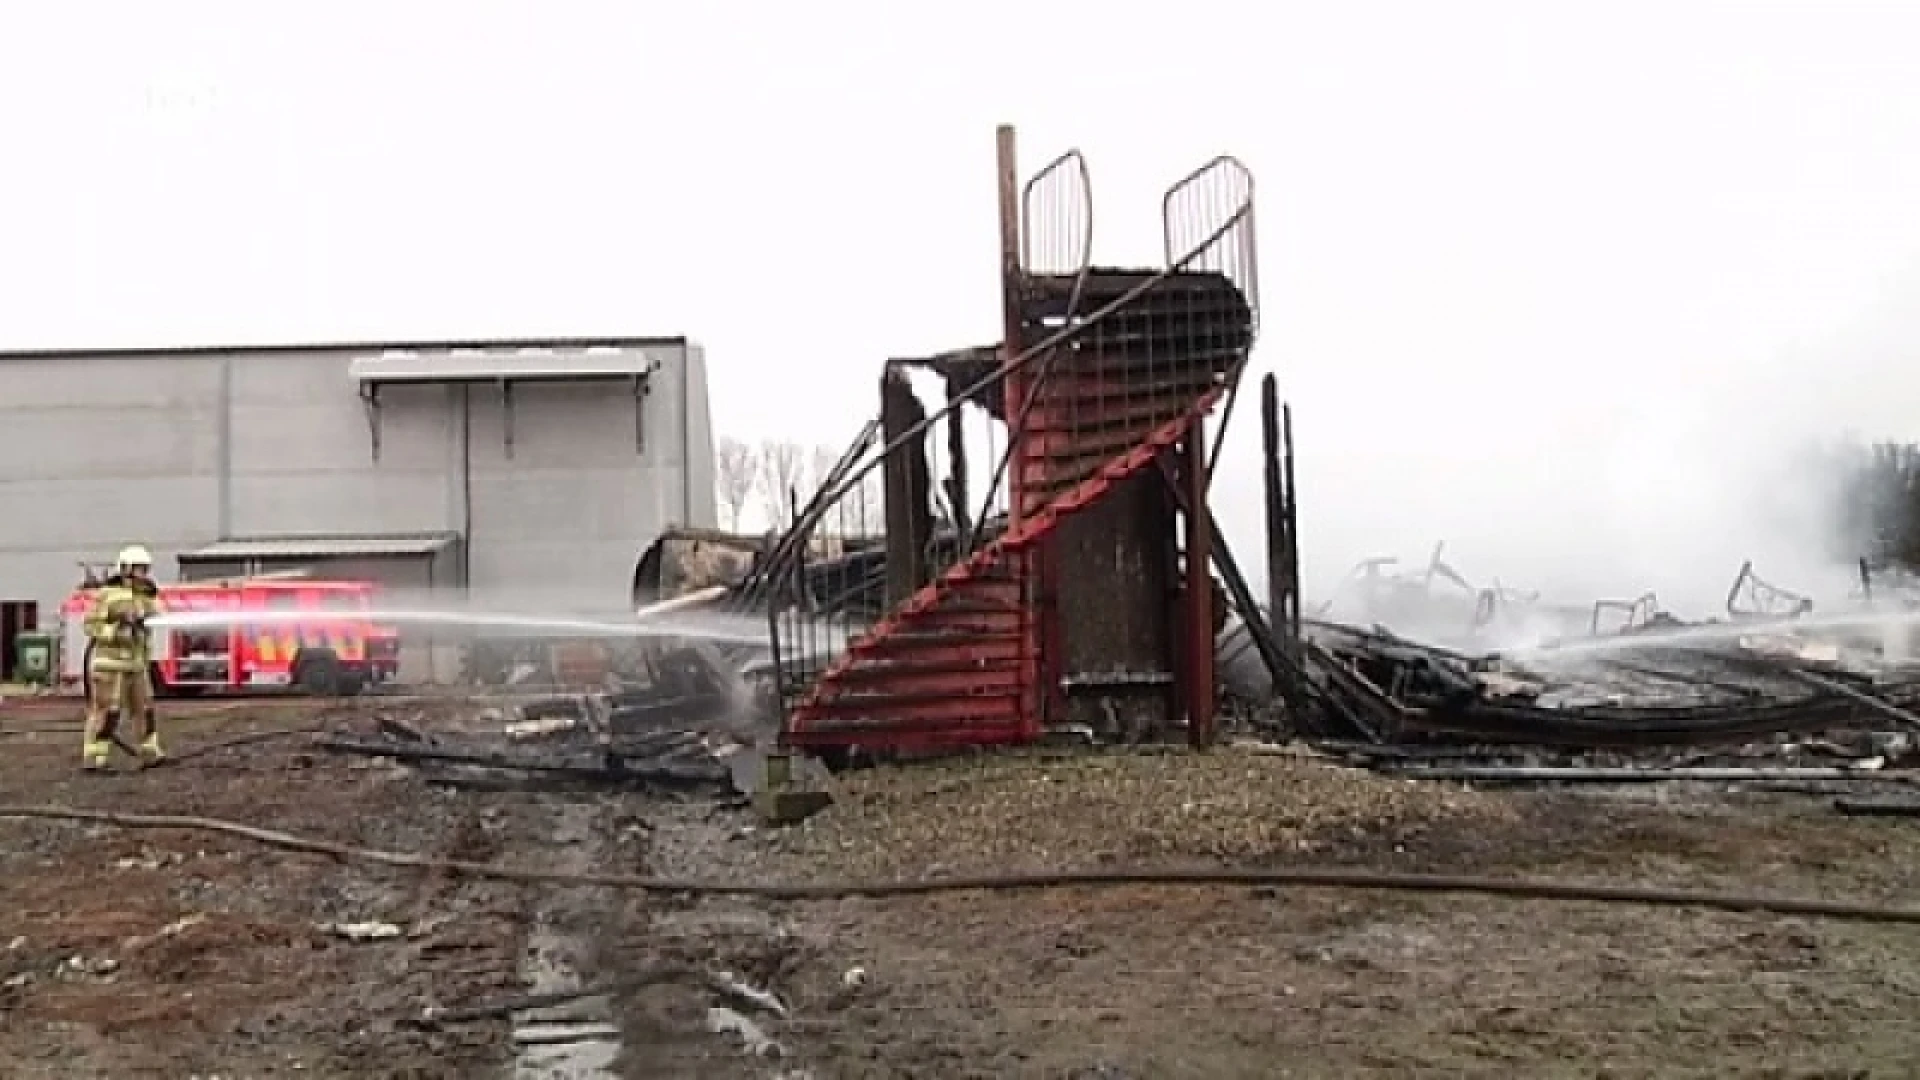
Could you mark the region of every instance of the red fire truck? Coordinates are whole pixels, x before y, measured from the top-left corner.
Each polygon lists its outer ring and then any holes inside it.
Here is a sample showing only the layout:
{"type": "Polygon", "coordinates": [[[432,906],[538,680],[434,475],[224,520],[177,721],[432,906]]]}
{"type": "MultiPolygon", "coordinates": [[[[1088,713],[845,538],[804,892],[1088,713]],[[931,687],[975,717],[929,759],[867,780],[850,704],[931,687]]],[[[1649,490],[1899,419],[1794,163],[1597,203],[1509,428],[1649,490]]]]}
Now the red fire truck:
{"type": "MultiPolygon", "coordinates": [[[[377,587],[368,582],[288,578],[260,578],[169,584],[160,588],[160,603],[168,613],[216,612],[236,614],[231,623],[158,629],[152,638],[155,689],[162,693],[194,693],[220,689],[245,691],[289,687],[326,695],[357,693],[366,686],[390,681],[398,671],[399,636],[393,629],[376,625],[361,614],[370,610],[377,587]],[[258,619],[243,617],[258,611],[258,619]]],[[[61,678],[66,685],[82,683],[86,646],[83,621],[95,589],[84,585],[63,604],[61,612],[61,678]]]]}

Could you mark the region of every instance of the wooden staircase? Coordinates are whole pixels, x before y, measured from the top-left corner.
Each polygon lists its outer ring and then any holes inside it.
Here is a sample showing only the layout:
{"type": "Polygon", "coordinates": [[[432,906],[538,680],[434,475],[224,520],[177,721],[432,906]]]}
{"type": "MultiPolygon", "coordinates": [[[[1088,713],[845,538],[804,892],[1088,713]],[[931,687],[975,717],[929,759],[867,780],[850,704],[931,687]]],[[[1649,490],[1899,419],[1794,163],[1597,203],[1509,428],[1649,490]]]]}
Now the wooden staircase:
{"type": "Polygon", "coordinates": [[[1142,271],[1092,269],[1077,275],[1020,275],[1016,287],[1023,341],[1061,343],[1033,358],[1003,399],[982,402],[1009,426],[1013,522],[1003,534],[947,569],[863,634],[823,671],[788,714],[782,741],[801,749],[910,751],[1031,741],[1042,732],[1045,692],[1034,583],[1050,537],[1072,516],[1100,503],[1122,481],[1155,466],[1158,458],[1184,440],[1238,379],[1254,340],[1254,314],[1249,300],[1226,274],[1188,270],[1142,271]]]}

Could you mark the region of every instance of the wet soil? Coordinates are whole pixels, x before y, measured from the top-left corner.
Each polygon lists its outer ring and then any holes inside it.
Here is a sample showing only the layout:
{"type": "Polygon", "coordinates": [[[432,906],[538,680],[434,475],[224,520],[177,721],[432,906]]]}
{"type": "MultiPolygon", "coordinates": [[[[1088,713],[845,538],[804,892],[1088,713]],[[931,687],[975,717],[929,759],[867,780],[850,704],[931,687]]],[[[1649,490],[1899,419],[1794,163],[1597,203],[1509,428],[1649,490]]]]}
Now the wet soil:
{"type": "MultiPolygon", "coordinates": [[[[0,1071],[15,1077],[276,1075],[440,1077],[487,1075],[505,1060],[503,1022],[447,1031],[426,1031],[415,1021],[424,1005],[512,988],[527,909],[521,887],[340,864],[311,856],[289,856],[207,835],[7,821],[0,828],[0,1071]],[[402,928],[395,940],[355,941],[326,926],[378,921],[402,928]]],[[[99,776],[77,772],[78,734],[36,731],[0,737],[0,800],[228,818],[354,843],[482,860],[538,848],[538,817],[514,797],[448,792],[392,764],[310,753],[297,736],[259,741],[150,770],[99,776]]],[[[306,727],[324,710],[308,705],[172,710],[171,747],[178,755],[234,736],[306,727]]],[[[49,727],[47,709],[35,708],[29,722],[0,723],[0,730],[49,727]]]]}
{"type": "MultiPolygon", "coordinates": [[[[214,836],[0,821],[0,1075],[510,1077],[518,1058],[508,1017],[436,1028],[419,1022],[423,1007],[491,1001],[527,988],[530,935],[566,941],[573,978],[596,982],[663,966],[730,975],[779,996],[787,1016],[733,1003],[779,1047],[756,1055],[737,1034],[708,1030],[722,996],[691,976],[616,995],[606,1012],[620,1031],[613,1071],[625,1077],[1255,1077],[1448,1076],[1905,1077],[1920,1046],[1920,929],[1699,911],[1477,897],[1264,889],[1127,889],[778,904],[506,885],[289,855],[214,836]],[[369,920],[400,927],[398,938],[353,942],[327,926],[369,920]]],[[[1920,890],[1920,822],[1840,817],[1821,799],[1682,786],[1565,792],[1487,791],[1366,776],[1305,759],[1136,754],[1090,761],[1015,756],[847,775],[835,806],[803,826],[775,831],[712,799],[525,790],[315,752],[297,737],[253,742],[145,773],[94,779],[74,772],[77,735],[0,734],[0,799],[223,817],[374,846],[550,867],[589,862],[612,872],[773,879],[941,875],[998,866],[1218,861],[1534,875],[1913,903],[1920,890]]],[[[316,723],[363,724],[374,707],[251,706],[179,715],[172,740],[180,751],[247,733],[316,723]]],[[[0,710],[0,733],[49,723],[43,708],[27,723],[0,710]]]]}
{"type": "MultiPolygon", "coordinates": [[[[1900,1019],[1920,1002],[1920,930],[1752,915],[1464,896],[1259,889],[1135,889],[823,903],[775,908],[712,900],[665,917],[732,924],[734,939],[719,951],[734,963],[758,961],[797,1016],[779,1036],[818,1076],[1093,1077],[1608,1076],[1743,1077],[1909,1076],[1920,1039],[1900,1019]]],[[[1240,862],[1521,875],[1910,902],[1920,884],[1920,825],[1841,818],[1819,800],[1682,788],[1655,792],[1487,793],[1420,784],[1408,805],[1405,782],[1371,778],[1389,811],[1373,822],[1352,807],[1304,838],[1282,830],[1270,851],[1244,850],[1240,862]]],[[[833,875],[828,846],[690,814],[656,833],[675,861],[713,874],[833,875]]],[[[878,857],[905,875],[973,870],[965,842],[937,853],[912,829],[878,856],[864,852],[823,817],[812,828],[847,846],[851,861],[878,857]],[[900,848],[925,853],[919,866],[900,865],[900,848]]],[[[1205,856],[1220,845],[1218,831],[1188,820],[1189,845],[1161,835],[1149,843],[1164,854],[1205,856]]],[[[850,798],[940,784],[930,769],[923,784],[894,775],[856,783],[850,798]]],[[[1319,765],[1294,764],[1306,792],[1319,765]]],[[[675,1075],[634,1064],[629,1076],[675,1075]]]]}

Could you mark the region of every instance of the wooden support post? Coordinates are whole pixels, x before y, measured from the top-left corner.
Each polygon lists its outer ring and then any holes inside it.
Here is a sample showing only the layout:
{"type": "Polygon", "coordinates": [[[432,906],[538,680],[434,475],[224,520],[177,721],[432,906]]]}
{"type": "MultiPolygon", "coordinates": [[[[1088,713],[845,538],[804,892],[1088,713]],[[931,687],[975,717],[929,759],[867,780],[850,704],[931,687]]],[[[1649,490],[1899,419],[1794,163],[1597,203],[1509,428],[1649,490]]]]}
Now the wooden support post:
{"type": "Polygon", "coordinates": [[[1275,376],[1269,373],[1262,379],[1261,394],[1266,528],[1267,534],[1268,624],[1289,657],[1298,660],[1296,619],[1298,583],[1295,579],[1290,553],[1292,537],[1289,515],[1288,483],[1283,462],[1283,426],[1275,376]]]}
{"type": "Polygon", "coordinates": [[[955,536],[959,542],[966,543],[974,536],[975,524],[971,518],[972,505],[968,476],[968,462],[964,420],[965,405],[953,405],[947,416],[946,433],[948,476],[944,485],[948,505],[951,511],[955,536]]]}
{"type": "MultiPolygon", "coordinates": [[[[933,530],[929,497],[929,471],[923,440],[908,440],[882,461],[886,547],[886,593],[888,609],[897,608],[928,581],[927,543],[933,530]]],[[[881,445],[890,445],[924,420],[925,414],[902,368],[889,364],[881,378],[881,445]]]]}
{"type": "Polygon", "coordinates": [[[1285,553],[1286,535],[1284,509],[1284,493],[1279,450],[1280,437],[1276,379],[1270,373],[1261,380],[1262,447],[1266,536],[1266,567],[1268,578],[1267,604],[1269,625],[1282,637],[1286,632],[1286,597],[1288,589],[1285,553]]]}
{"type": "MultiPolygon", "coordinates": [[[[1022,270],[1020,263],[1020,199],[1015,132],[1011,125],[1002,125],[997,129],[996,151],[1003,328],[1001,362],[1004,367],[1018,356],[1022,348],[1022,316],[1019,293],[1022,270]]],[[[1010,419],[1020,414],[1025,380],[1021,374],[1009,375],[1004,387],[1005,403],[1004,414],[1010,419]]],[[[1020,481],[1016,468],[1013,478],[1009,512],[1011,522],[1017,524],[1023,515],[1019,497],[1020,481]]]]}
{"type": "Polygon", "coordinates": [[[1212,610],[1213,591],[1211,575],[1211,526],[1207,501],[1208,477],[1204,419],[1195,419],[1190,425],[1184,441],[1184,465],[1182,478],[1186,485],[1184,618],[1183,633],[1187,655],[1183,665],[1189,745],[1204,749],[1215,741],[1216,668],[1212,610]]]}
{"type": "Polygon", "coordinates": [[[1281,405],[1281,442],[1286,549],[1285,554],[1286,578],[1289,586],[1287,619],[1289,639],[1293,653],[1297,658],[1302,637],[1301,593],[1302,587],[1298,543],[1297,491],[1294,464],[1294,446],[1290,405],[1281,405]]]}

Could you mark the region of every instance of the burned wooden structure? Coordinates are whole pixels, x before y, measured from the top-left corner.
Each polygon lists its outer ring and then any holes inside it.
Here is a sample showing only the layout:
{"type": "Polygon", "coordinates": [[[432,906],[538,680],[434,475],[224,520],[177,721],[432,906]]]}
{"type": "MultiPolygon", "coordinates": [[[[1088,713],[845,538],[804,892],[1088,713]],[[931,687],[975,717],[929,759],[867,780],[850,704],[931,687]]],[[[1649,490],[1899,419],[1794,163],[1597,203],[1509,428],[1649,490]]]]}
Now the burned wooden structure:
{"type": "Polygon", "coordinates": [[[890,362],[882,375],[880,416],[739,592],[740,602],[768,610],[785,744],[820,751],[904,751],[1027,742],[1062,724],[1111,733],[1184,732],[1202,744],[1214,733],[1214,635],[1219,625],[1208,487],[1222,432],[1207,429],[1207,416],[1236,394],[1258,329],[1250,174],[1233,158],[1215,159],[1169,189],[1161,207],[1166,263],[1155,269],[1107,269],[1092,265],[1090,183],[1083,158],[1070,151],[1020,185],[1011,129],[1000,130],[1003,337],[1000,345],[890,362]],[[886,530],[862,565],[849,554],[831,559],[837,580],[824,591],[815,537],[874,470],[883,476],[886,530]],[[1004,452],[971,469],[959,424],[963,410],[990,417],[1004,434],[1004,452]],[[922,408],[907,379],[915,370],[936,373],[948,389],[944,407],[922,408]],[[950,466],[938,476],[925,459],[929,445],[946,447],[950,466]]]}

